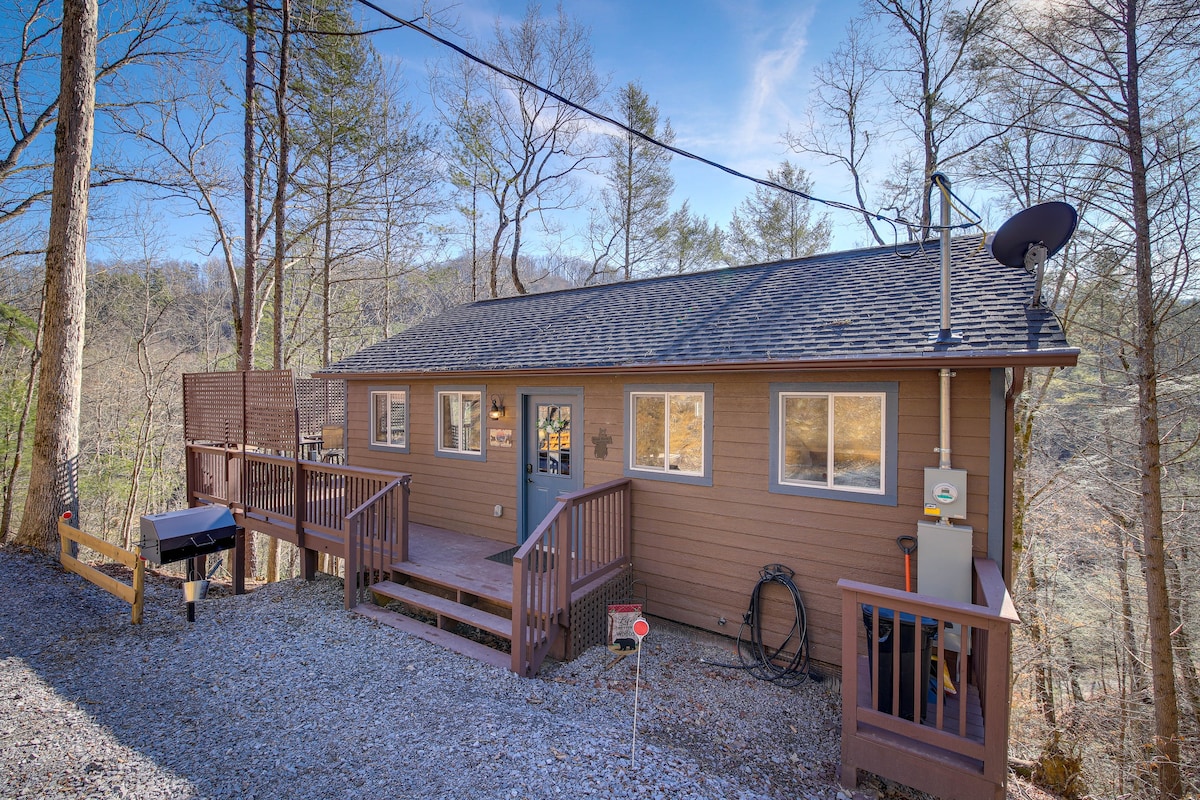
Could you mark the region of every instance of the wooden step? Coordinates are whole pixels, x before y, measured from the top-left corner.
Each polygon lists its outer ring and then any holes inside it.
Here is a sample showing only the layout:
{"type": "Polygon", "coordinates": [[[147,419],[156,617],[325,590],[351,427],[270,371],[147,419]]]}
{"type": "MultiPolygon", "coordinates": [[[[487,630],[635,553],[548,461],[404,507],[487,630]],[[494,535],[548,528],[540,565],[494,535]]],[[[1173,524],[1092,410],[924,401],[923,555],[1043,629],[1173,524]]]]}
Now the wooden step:
{"type": "Polygon", "coordinates": [[[409,576],[424,582],[469,594],[502,608],[512,608],[512,591],[511,568],[490,562],[472,565],[472,569],[457,571],[410,561],[393,563],[390,569],[393,575],[409,576]]]}
{"type": "Polygon", "coordinates": [[[371,590],[374,594],[383,596],[420,609],[469,625],[508,641],[512,639],[513,624],[511,620],[500,616],[435,595],[429,594],[392,581],[385,581],[371,585],[371,590]]]}
{"type": "Polygon", "coordinates": [[[381,607],[372,603],[359,603],[352,611],[384,624],[478,661],[507,670],[511,669],[511,656],[507,654],[445,630],[426,624],[407,616],[381,607]]]}

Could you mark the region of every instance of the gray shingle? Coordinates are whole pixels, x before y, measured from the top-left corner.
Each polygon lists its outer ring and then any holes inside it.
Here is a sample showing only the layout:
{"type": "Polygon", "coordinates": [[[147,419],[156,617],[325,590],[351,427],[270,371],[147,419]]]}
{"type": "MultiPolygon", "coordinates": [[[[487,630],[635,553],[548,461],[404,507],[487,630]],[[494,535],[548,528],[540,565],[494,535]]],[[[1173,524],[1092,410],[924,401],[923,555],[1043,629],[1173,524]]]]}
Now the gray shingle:
{"type": "Polygon", "coordinates": [[[1028,307],[1034,280],[1024,269],[1001,266],[981,247],[978,236],[954,241],[952,276],[952,328],[963,340],[950,346],[936,346],[932,339],[939,329],[940,259],[937,243],[866,249],[780,262],[485,301],[457,307],[362,350],[324,370],[330,373],[392,372],[409,373],[578,369],[660,365],[735,364],[931,356],[943,353],[984,357],[1000,354],[1019,355],[1070,349],[1058,321],[1048,309],[1028,307]]]}

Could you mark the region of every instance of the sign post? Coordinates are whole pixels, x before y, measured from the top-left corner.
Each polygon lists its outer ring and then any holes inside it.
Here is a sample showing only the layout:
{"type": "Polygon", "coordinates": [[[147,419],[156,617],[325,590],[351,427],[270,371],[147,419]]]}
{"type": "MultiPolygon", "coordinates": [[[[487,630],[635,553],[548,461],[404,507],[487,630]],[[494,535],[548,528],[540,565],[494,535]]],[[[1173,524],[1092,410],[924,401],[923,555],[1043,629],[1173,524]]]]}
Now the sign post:
{"type": "Polygon", "coordinates": [[[640,684],[640,668],[641,644],[643,639],[649,632],[649,624],[644,617],[639,616],[632,624],[632,631],[637,640],[637,658],[635,674],[635,695],[633,719],[633,729],[631,751],[631,768],[636,766],[636,739],[638,704],[640,684]]]}

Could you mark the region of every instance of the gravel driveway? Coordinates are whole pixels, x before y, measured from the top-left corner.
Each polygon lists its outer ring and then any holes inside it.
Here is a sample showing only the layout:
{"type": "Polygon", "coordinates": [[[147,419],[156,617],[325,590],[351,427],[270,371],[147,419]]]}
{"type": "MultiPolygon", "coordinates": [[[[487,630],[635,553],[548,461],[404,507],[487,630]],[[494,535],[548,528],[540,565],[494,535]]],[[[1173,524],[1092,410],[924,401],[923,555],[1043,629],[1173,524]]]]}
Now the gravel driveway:
{"type": "Polygon", "coordinates": [[[9,798],[525,798],[845,798],[836,785],[840,716],[835,686],[812,682],[787,690],[702,661],[732,661],[729,641],[653,619],[642,655],[635,761],[631,759],[636,659],[595,648],[570,664],[546,663],[537,679],[521,679],[342,610],[340,580],[288,581],[199,603],[196,623],[187,624],[179,588],[148,580],[145,624],[131,626],[128,607],[44,558],[0,548],[0,797],[9,798]]]}

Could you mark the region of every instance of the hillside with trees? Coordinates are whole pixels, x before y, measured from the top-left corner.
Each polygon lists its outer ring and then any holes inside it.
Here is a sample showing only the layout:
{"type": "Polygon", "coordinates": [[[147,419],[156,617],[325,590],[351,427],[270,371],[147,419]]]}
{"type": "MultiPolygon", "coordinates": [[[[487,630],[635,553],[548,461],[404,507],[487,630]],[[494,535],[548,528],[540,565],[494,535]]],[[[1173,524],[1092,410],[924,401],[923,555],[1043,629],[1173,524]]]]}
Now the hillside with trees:
{"type": "MultiPolygon", "coordinates": [[[[1015,633],[1012,755],[1064,796],[1180,798],[1200,790],[1200,516],[1200,308],[1193,263],[1200,251],[1200,94],[1200,6],[1177,0],[866,0],[842,43],[814,74],[808,112],[779,136],[788,152],[724,221],[699,215],[675,187],[672,115],[635,80],[613,87],[596,68],[589,31],[567,9],[537,6],[466,46],[502,72],[446,51],[419,84],[376,49],[374,32],[399,24],[344,0],[66,0],[23,0],[5,13],[0,62],[0,541],[50,549],[60,510],[73,507],[89,529],[129,546],[141,515],[183,506],[181,374],[239,368],[285,368],[303,376],[451,306],[476,300],[807,255],[827,250],[835,226],[879,245],[931,236],[934,172],[975,188],[1003,216],[1040,202],[1065,199],[1080,213],[1079,231],[1054,261],[1043,291],[1082,357],[1074,369],[1016,373],[1015,595],[1023,623],[1015,633]],[[842,176],[839,186],[815,186],[811,173],[819,165],[842,176]],[[840,212],[806,199],[835,194],[853,198],[840,212]],[[602,113],[624,127],[602,124],[580,108],[602,113]],[[102,257],[84,259],[84,237],[102,257]]],[[[409,15],[439,35],[459,41],[453,9],[428,6],[409,15]]],[[[273,550],[258,560],[268,578],[295,573],[295,555],[273,550]]]]}

